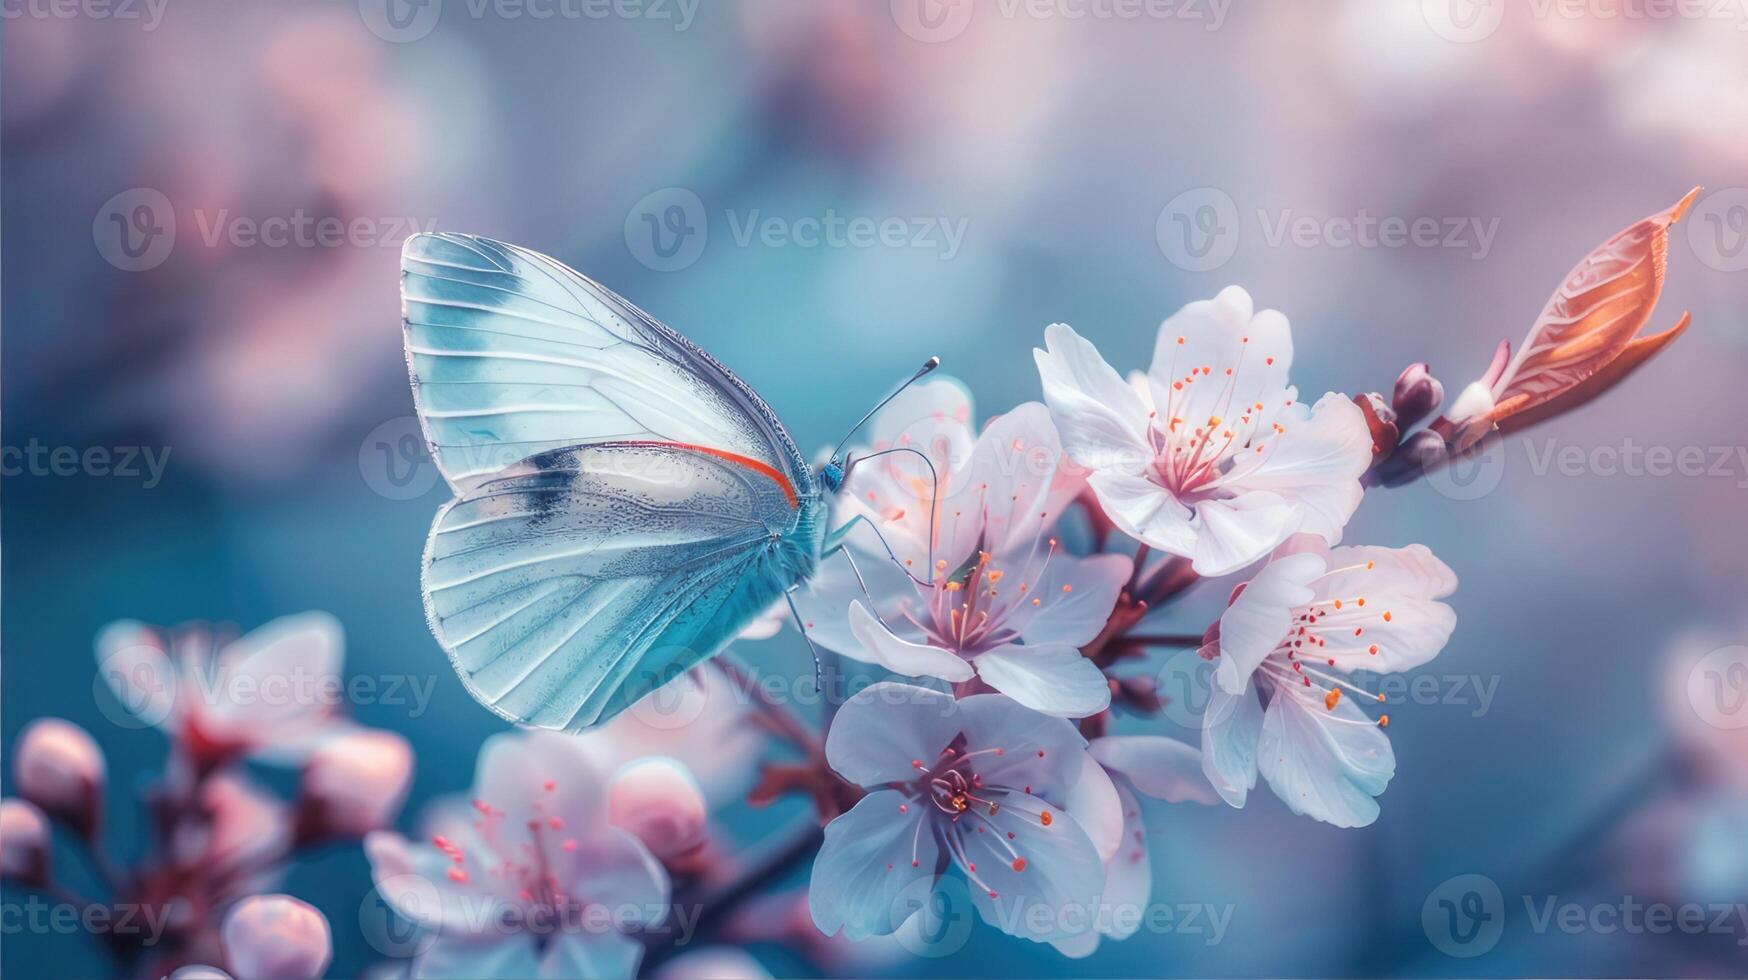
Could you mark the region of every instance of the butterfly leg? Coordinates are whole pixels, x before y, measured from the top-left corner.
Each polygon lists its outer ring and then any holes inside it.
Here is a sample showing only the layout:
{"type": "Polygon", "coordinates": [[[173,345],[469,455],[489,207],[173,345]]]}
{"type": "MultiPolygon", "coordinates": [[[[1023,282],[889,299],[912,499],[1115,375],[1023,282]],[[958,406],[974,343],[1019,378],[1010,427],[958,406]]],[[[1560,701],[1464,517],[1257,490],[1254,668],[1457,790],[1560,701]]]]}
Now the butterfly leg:
{"type": "MultiPolygon", "coordinates": [[[[827,534],[822,550],[822,555],[828,556],[837,551],[843,551],[846,556],[850,554],[845,546],[850,531],[858,525],[865,525],[877,538],[893,563],[917,584],[927,587],[933,584],[930,580],[922,579],[915,575],[905,563],[898,559],[894,551],[876,526],[864,516],[858,514],[840,527],[827,534]]],[[[857,579],[862,579],[858,570],[857,579]]],[[[854,568],[853,558],[851,563],[854,568]]]]}
{"type": "Polygon", "coordinates": [[[796,589],[792,588],[783,593],[797,627],[807,644],[813,659],[815,671],[814,678],[816,693],[824,694],[823,677],[824,670],[823,663],[820,653],[810,636],[805,622],[801,616],[793,600],[793,593],[796,589]]]}

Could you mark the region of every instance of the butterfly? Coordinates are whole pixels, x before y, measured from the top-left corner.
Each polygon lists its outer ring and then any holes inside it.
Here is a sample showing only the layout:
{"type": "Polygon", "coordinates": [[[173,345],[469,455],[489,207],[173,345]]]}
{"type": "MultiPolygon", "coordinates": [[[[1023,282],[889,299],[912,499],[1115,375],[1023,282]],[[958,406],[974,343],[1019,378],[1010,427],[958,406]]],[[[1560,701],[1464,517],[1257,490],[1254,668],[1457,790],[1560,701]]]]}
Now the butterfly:
{"type": "MultiPolygon", "coordinates": [[[[844,443],[815,471],[765,401],[716,359],[611,291],[545,255],[486,238],[431,232],[409,238],[403,247],[401,284],[405,349],[417,413],[433,460],[455,495],[436,515],[423,555],[422,588],[429,626],[471,695],[495,713],[520,725],[575,731],[601,724],[662,685],[716,654],[748,623],[812,576],[824,557],[840,549],[854,521],[832,531],[827,500],[845,481],[844,443]]],[[[932,357],[900,390],[939,364],[932,357]]]]}

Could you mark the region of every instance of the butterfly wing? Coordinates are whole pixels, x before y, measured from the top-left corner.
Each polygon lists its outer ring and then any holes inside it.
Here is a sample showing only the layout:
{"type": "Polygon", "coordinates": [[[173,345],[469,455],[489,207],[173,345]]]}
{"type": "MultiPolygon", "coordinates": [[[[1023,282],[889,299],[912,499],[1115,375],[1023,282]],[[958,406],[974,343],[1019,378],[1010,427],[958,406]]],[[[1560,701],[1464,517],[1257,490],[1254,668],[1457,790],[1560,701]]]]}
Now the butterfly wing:
{"type": "Polygon", "coordinates": [[[745,623],[768,606],[790,584],[770,529],[757,515],[789,508],[776,483],[751,476],[736,462],[687,448],[648,444],[611,444],[548,453],[480,485],[439,512],[427,546],[423,582],[429,623],[472,695],[507,719],[544,728],[581,729],[600,723],[718,650],[745,623]]]}
{"type": "Polygon", "coordinates": [[[578,729],[598,724],[717,650],[803,573],[785,544],[807,534],[818,505],[815,482],[790,437],[758,396],[714,359],[611,292],[548,257],[490,240],[448,234],[416,236],[403,250],[403,291],[407,354],[417,407],[437,464],[457,495],[436,517],[425,554],[423,583],[429,624],[472,695],[509,720],[540,727],[578,729]]]}
{"type": "Polygon", "coordinates": [[[414,235],[402,249],[402,292],[406,350],[416,405],[437,465],[458,496],[513,463],[547,450],[619,441],[662,441],[712,448],[755,460],[782,473],[799,497],[814,492],[814,478],[790,436],[758,395],[711,356],[600,284],[537,252],[479,237],[443,233],[414,235]]]}

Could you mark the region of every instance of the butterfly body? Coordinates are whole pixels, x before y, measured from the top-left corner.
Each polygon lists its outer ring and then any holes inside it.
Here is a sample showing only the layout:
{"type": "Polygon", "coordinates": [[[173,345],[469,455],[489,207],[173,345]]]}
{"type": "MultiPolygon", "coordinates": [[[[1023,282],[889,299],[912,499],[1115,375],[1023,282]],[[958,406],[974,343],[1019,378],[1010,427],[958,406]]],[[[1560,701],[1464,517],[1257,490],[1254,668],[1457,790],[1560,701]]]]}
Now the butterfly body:
{"type": "Polygon", "coordinates": [[[722,649],[744,626],[814,572],[828,548],[829,495],[842,481],[840,463],[811,471],[781,424],[752,390],[707,354],[603,287],[538,253],[472,236],[428,233],[409,240],[403,252],[403,309],[409,370],[422,425],[435,460],[457,497],[438,512],[425,550],[422,582],[429,625],[471,694],[495,712],[520,724],[577,731],[598,724],[722,649]]]}

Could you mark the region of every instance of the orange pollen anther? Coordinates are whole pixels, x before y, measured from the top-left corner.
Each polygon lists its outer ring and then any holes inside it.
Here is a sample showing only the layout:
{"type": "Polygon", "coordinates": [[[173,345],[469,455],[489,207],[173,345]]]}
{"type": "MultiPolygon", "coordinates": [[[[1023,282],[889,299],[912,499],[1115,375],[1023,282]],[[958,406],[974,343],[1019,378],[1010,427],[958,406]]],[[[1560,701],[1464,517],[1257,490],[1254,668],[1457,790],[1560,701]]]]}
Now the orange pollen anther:
{"type": "Polygon", "coordinates": [[[1050,811],[1046,810],[1041,812],[1040,817],[1040,821],[1043,826],[1050,826],[1053,822],[1053,817],[1050,811]]]}
{"type": "Polygon", "coordinates": [[[1341,689],[1337,688],[1332,688],[1324,698],[1324,702],[1327,710],[1333,711],[1341,698],[1341,689]]]}

